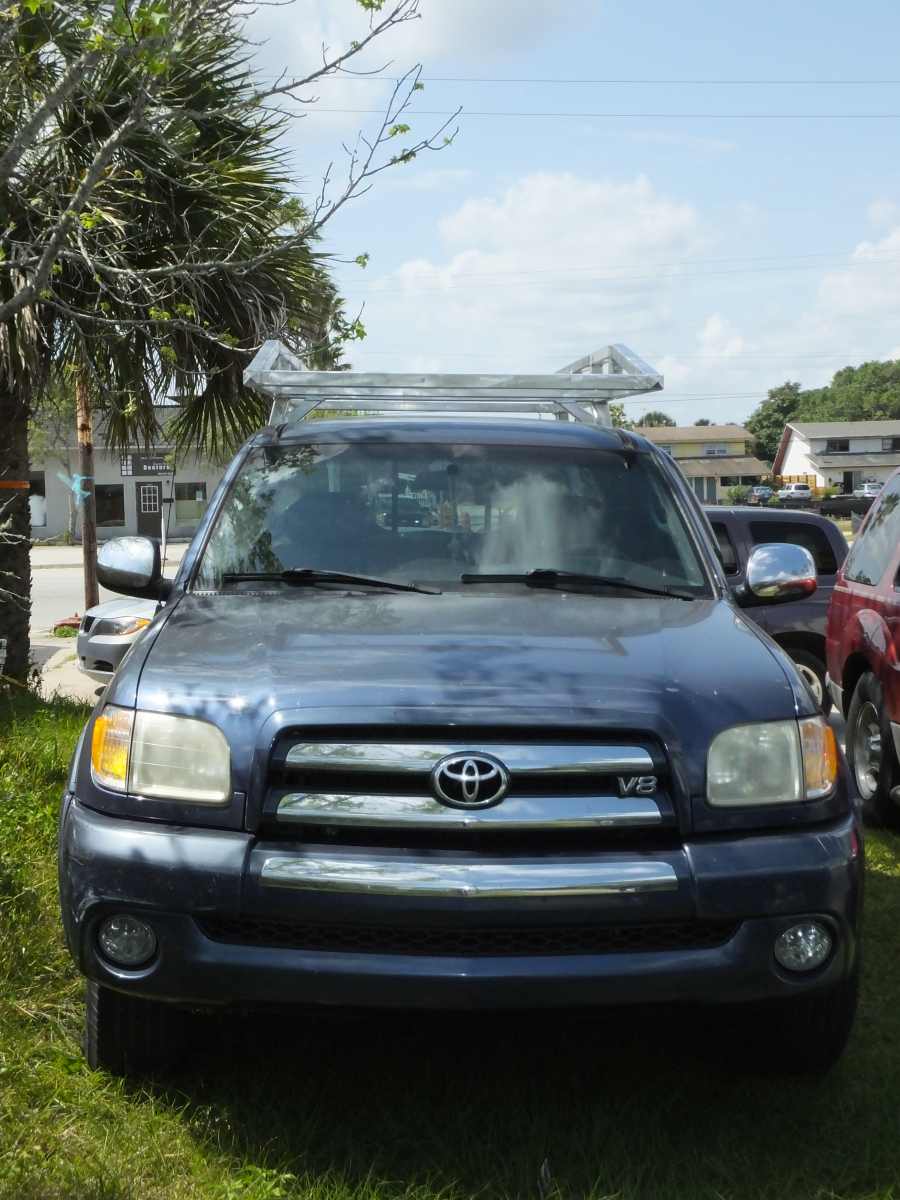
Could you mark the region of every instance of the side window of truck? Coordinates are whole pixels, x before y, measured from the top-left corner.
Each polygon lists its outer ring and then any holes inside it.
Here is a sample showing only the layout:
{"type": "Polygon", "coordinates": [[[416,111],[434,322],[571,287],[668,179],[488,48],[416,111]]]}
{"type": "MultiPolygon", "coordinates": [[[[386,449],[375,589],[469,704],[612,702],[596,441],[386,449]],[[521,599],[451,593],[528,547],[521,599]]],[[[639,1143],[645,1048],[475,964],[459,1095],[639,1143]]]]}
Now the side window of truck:
{"type": "Polygon", "coordinates": [[[767,543],[789,543],[804,547],[811,553],[819,575],[832,575],[837,572],[838,564],[833,548],[824,530],[812,523],[767,521],[750,523],[750,535],[754,546],[767,543]]]}
{"type": "Polygon", "coordinates": [[[900,535],[900,476],[882,490],[876,511],[872,514],[861,535],[857,537],[848,557],[845,572],[846,579],[866,585],[875,585],[879,583],[894,555],[900,535]]]}
{"type": "Polygon", "coordinates": [[[731,540],[727,527],[724,522],[712,520],[711,525],[717,541],[719,555],[725,574],[730,575],[739,574],[739,560],[734,546],[731,540]]]}

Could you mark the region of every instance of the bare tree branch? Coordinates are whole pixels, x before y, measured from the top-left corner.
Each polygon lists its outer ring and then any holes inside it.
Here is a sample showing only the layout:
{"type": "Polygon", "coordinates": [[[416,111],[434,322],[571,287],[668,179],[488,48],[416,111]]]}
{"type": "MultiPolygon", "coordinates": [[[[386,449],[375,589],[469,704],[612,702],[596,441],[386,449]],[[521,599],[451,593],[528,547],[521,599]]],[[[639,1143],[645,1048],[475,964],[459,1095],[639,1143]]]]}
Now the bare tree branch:
{"type": "Polygon", "coordinates": [[[399,0],[385,17],[376,24],[370,24],[370,31],[364,38],[352,43],[347,50],[331,59],[327,59],[327,51],[323,47],[323,66],[303,77],[294,78],[287,82],[279,82],[272,87],[259,91],[257,98],[260,102],[277,95],[290,95],[310,85],[319,79],[343,70],[346,63],[359,54],[376,39],[391,29],[412,20],[420,19],[419,8],[420,0],[399,0]]]}

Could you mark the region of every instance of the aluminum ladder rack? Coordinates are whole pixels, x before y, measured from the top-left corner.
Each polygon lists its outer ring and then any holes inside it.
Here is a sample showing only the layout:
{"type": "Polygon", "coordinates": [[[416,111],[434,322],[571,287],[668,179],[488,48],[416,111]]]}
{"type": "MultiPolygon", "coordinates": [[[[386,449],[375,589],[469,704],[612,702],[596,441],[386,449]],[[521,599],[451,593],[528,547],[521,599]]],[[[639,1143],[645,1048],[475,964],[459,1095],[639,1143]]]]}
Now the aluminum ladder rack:
{"type": "Polygon", "coordinates": [[[368,373],[349,371],[309,371],[281,341],[265,342],[243,374],[245,383],[272,398],[270,424],[277,425],[303,420],[317,409],[329,412],[371,410],[376,413],[416,412],[440,416],[457,413],[524,415],[533,413],[610,426],[609,401],[663,389],[663,377],[623,345],[610,345],[551,374],[521,374],[368,373]]]}

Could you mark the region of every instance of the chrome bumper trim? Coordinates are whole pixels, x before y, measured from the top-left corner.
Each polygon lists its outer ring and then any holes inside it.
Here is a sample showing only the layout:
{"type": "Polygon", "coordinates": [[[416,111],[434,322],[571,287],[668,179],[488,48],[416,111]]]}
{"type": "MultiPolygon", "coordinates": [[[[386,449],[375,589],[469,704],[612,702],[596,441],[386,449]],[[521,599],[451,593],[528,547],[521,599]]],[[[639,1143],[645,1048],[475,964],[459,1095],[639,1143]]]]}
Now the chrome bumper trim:
{"type": "Polygon", "coordinates": [[[336,827],[410,827],[452,830],[498,828],[506,830],[620,828],[659,826],[663,819],[659,806],[651,797],[582,796],[566,795],[530,797],[511,797],[494,807],[468,811],[447,807],[429,796],[331,793],[288,793],[278,800],[275,819],[284,824],[326,825],[336,827]]]}
{"type": "Polygon", "coordinates": [[[310,770],[427,772],[442,758],[453,753],[486,752],[500,759],[511,772],[519,771],[539,775],[578,775],[588,773],[653,772],[654,764],[650,754],[640,746],[616,745],[520,744],[444,743],[296,743],[288,750],[285,761],[291,767],[310,770]]]}
{"type": "Polygon", "coordinates": [[[300,853],[291,856],[275,855],[264,858],[259,879],[263,886],[312,891],[418,897],[494,899],[499,898],[621,895],[676,890],[679,886],[675,869],[665,862],[645,861],[604,862],[586,859],[458,862],[409,858],[356,858],[300,853]]]}

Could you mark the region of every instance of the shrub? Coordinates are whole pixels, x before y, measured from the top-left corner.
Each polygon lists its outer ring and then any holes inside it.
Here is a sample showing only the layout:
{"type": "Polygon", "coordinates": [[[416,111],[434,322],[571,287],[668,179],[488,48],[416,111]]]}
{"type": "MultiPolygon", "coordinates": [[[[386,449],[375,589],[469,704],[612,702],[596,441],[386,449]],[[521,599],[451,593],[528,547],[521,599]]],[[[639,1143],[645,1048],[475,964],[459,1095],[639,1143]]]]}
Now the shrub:
{"type": "Polygon", "coordinates": [[[741,504],[746,503],[750,496],[751,489],[744,485],[735,485],[730,487],[726,490],[726,494],[731,504],[741,504]]]}

